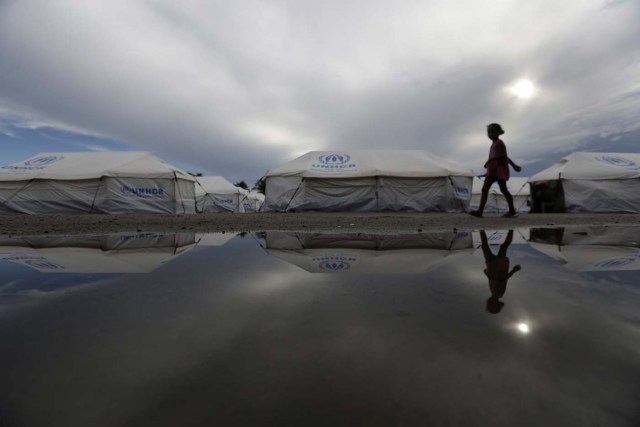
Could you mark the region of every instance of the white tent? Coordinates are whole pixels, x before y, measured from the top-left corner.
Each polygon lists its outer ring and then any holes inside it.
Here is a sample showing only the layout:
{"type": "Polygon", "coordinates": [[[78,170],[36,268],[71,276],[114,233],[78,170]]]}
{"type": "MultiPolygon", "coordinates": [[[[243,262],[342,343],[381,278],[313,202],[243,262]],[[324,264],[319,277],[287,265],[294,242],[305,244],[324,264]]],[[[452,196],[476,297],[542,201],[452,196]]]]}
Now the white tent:
{"type": "Polygon", "coordinates": [[[263,204],[265,199],[265,195],[256,191],[249,191],[242,189],[244,196],[242,199],[242,205],[244,212],[259,212],[263,204]]]}
{"type": "Polygon", "coordinates": [[[207,176],[203,177],[196,177],[196,186],[195,190],[196,204],[196,209],[198,213],[225,212],[240,212],[241,208],[240,200],[243,196],[241,189],[235,186],[223,177],[219,176],[207,176]]]}
{"type": "Polygon", "coordinates": [[[576,272],[602,271],[640,270],[640,227],[581,227],[566,229],[531,229],[532,240],[529,246],[555,259],[568,268],[576,272]]]}
{"type": "Polygon", "coordinates": [[[0,239],[0,260],[24,265],[41,272],[50,273],[146,273],[155,269],[194,247],[196,242],[194,233],[162,234],[146,233],[124,233],[102,236],[45,237],[4,238],[0,239]]]}
{"type": "Polygon", "coordinates": [[[148,152],[74,152],[70,153],[41,153],[24,161],[0,167],[0,212],[36,214],[53,213],[106,213],[111,214],[134,213],[193,213],[195,209],[194,178],[148,152]]]}
{"type": "Polygon", "coordinates": [[[625,212],[636,213],[640,212],[640,153],[609,153],[575,152],[563,158],[556,164],[530,177],[532,201],[535,211],[562,210],[569,212],[625,212]]]}
{"type": "Polygon", "coordinates": [[[288,232],[266,231],[267,250],[269,254],[312,273],[417,274],[427,272],[454,261],[459,261],[464,257],[471,256],[473,252],[471,233],[453,233],[447,232],[406,235],[351,235],[305,234],[288,232]]]}
{"type": "MultiPolygon", "coordinates": [[[[528,202],[530,191],[528,183],[528,178],[524,177],[511,177],[507,182],[507,188],[512,195],[514,200],[514,206],[518,212],[528,212],[530,208],[528,202]]],[[[485,208],[485,212],[504,212],[508,211],[508,205],[497,184],[493,184],[489,192],[489,196],[485,208]]],[[[478,208],[480,202],[482,189],[485,180],[474,176],[472,194],[469,208],[474,210],[478,208]]]]}
{"type": "Polygon", "coordinates": [[[472,188],[472,171],[439,158],[421,150],[363,150],[359,151],[313,151],[268,172],[266,176],[266,198],[263,209],[267,212],[274,211],[433,211],[462,212],[467,210],[472,188]]]}

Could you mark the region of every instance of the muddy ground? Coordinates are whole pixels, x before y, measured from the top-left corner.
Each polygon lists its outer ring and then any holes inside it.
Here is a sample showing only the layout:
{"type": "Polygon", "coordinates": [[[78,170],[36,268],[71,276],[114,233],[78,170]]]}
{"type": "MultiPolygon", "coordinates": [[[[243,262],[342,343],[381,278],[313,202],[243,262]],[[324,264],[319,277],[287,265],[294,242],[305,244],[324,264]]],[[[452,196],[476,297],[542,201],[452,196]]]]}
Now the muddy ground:
{"type": "Polygon", "coordinates": [[[0,215],[0,234],[9,235],[53,234],[58,235],[87,234],[101,234],[121,232],[234,232],[276,230],[301,231],[362,232],[386,234],[397,233],[414,233],[426,231],[447,230],[505,229],[520,227],[546,227],[612,225],[640,225],[640,214],[521,214],[516,218],[503,218],[498,214],[487,214],[482,219],[463,214],[441,213],[257,213],[253,214],[148,215],[0,215]]]}

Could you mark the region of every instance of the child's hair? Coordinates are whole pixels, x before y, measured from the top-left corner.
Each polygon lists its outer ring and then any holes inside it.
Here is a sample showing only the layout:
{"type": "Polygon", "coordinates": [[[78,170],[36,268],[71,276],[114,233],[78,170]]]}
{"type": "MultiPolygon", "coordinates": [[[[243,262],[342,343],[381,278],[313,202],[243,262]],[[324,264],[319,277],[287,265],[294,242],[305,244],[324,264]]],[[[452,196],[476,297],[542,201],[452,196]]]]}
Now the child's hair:
{"type": "Polygon", "coordinates": [[[495,130],[497,131],[499,135],[501,135],[505,133],[500,124],[496,123],[492,123],[487,126],[487,130],[495,130]]]}

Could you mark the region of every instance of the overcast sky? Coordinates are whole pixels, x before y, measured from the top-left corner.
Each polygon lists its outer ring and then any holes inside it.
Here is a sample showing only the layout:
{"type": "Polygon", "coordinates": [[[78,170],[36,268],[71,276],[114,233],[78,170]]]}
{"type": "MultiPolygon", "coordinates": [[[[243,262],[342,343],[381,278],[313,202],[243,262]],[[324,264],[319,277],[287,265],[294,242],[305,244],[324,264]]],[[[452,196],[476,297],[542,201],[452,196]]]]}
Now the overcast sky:
{"type": "Polygon", "coordinates": [[[187,170],[253,181],[270,169],[310,150],[361,149],[425,149],[480,171],[489,147],[484,128],[490,121],[502,122],[510,156],[525,166],[523,175],[529,175],[555,162],[560,155],[577,150],[636,151],[640,136],[640,4],[637,0],[479,1],[279,0],[158,1],[0,0],[0,163],[7,164],[43,151],[114,150],[147,150],[187,170]],[[513,88],[523,79],[533,85],[516,94],[513,88]]]}

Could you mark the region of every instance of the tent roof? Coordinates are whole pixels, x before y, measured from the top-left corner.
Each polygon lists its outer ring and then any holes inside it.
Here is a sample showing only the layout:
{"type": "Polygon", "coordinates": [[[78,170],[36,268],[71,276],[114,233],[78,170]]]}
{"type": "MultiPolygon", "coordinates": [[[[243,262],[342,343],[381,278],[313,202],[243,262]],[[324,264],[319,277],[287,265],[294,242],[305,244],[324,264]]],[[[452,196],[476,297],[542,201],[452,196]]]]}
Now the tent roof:
{"type": "Polygon", "coordinates": [[[96,179],[104,176],[119,177],[154,178],[179,178],[191,181],[196,181],[191,175],[169,164],[148,152],[54,152],[50,153],[40,153],[24,161],[0,167],[0,181],[20,181],[36,179],[67,180],[96,179]]]}
{"type": "MultiPolygon", "coordinates": [[[[509,191],[513,196],[518,195],[522,196],[526,196],[530,195],[530,190],[529,185],[526,185],[530,179],[526,177],[511,177],[507,182],[507,187],[509,191]]],[[[485,181],[477,177],[474,177],[473,182],[472,194],[481,194],[482,187],[485,181]]],[[[490,188],[490,194],[502,195],[496,183],[490,188]]]]}
{"type": "Polygon", "coordinates": [[[196,181],[201,185],[196,185],[195,191],[196,195],[213,194],[242,194],[239,188],[235,186],[230,182],[221,176],[205,176],[203,177],[196,177],[196,181]]]}
{"type": "Polygon", "coordinates": [[[575,152],[564,157],[556,164],[532,176],[529,180],[529,182],[556,180],[560,178],[565,179],[578,179],[593,180],[616,179],[627,179],[640,177],[640,153],[608,153],[586,152],[575,152]]]}
{"type": "Polygon", "coordinates": [[[373,176],[413,177],[473,176],[472,170],[450,162],[433,155],[423,150],[352,150],[350,151],[312,151],[268,172],[266,177],[283,176],[316,177],[331,178],[343,178],[373,176]]]}
{"type": "Polygon", "coordinates": [[[580,272],[595,271],[617,271],[640,270],[640,249],[632,247],[589,245],[562,246],[561,248],[556,245],[546,244],[542,243],[530,242],[531,247],[551,257],[560,262],[568,268],[574,271],[580,272]]]}

